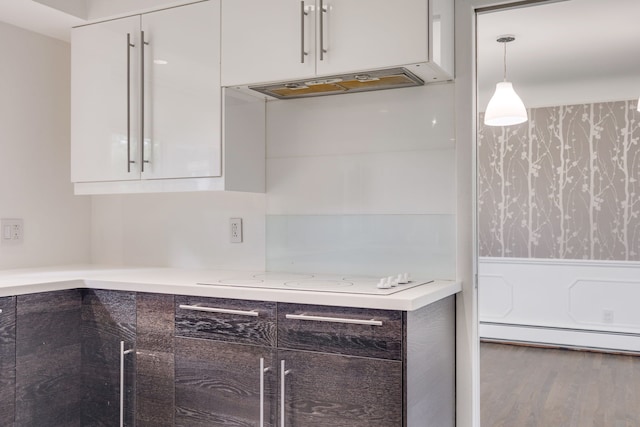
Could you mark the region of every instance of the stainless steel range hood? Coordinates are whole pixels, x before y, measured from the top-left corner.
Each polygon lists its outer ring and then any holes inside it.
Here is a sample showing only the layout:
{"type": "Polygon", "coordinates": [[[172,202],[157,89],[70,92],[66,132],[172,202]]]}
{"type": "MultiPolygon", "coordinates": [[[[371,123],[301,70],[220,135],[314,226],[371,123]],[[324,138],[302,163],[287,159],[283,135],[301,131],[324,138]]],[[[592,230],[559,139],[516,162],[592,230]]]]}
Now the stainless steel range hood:
{"type": "Polygon", "coordinates": [[[282,83],[253,86],[248,87],[253,90],[278,99],[293,99],[306,97],[321,96],[398,88],[424,85],[424,81],[403,67],[338,75],[313,79],[291,81],[282,83]]]}

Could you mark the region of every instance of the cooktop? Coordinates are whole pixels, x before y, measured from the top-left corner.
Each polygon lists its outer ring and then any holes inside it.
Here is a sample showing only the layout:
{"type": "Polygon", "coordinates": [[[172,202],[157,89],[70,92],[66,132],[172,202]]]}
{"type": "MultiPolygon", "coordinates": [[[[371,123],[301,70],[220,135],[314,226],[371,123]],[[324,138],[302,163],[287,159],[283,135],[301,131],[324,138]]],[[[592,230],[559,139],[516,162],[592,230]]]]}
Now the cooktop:
{"type": "Polygon", "coordinates": [[[262,288],[288,290],[295,290],[319,292],[346,293],[381,295],[389,295],[418,286],[433,282],[433,280],[411,279],[406,273],[387,277],[358,276],[342,275],[325,275],[290,273],[265,272],[261,273],[249,274],[243,273],[231,274],[216,278],[215,280],[197,283],[198,285],[215,286],[231,286],[253,288],[262,288]]]}

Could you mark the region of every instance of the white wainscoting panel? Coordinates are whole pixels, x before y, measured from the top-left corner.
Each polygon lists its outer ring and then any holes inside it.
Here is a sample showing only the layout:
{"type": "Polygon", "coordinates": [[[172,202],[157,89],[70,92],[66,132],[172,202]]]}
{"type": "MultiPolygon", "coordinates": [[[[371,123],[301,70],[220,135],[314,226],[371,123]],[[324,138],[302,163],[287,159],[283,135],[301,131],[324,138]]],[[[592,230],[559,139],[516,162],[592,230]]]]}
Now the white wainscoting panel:
{"type": "Polygon", "coordinates": [[[481,338],[627,351],[640,351],[640,262],[504,258],[479,258],[479,308],[481,338]]]}

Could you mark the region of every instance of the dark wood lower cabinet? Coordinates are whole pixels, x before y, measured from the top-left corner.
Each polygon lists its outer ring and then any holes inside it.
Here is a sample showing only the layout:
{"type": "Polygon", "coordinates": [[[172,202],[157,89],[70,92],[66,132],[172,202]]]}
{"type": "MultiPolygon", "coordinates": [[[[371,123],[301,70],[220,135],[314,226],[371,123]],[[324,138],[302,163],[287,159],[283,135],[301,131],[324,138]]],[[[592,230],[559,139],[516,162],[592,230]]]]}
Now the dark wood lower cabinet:
{"type": "Polygon", "coordinates": [[[277,370],[275,364],[275,351],[268,347],[231,343],[201,339],[177,337],[175,358],[176,368],[175,386],[176,400],[176,412],[175,425],[179,427],[214,427],[219,426],[260,427],[261,409],[265,427],[276,427],[276,402],[277,370]]]}
{"type": "Polygon", "coordinates": [[[71,290],[0,298],[0,426],[41,427],[120,426],[120,391],[124,392],[123,420],[125,426],[151,427],[453,427],[455,423],[455,302],[452,296],[412,312],[406,312],[186,297],[145,293],[98,290],[71,290]],[[124,379],[121,383],[121,342],[130,353],[124,356],[124,379]]]}
{"type": "Polygon", "coordinates": [[[403,379],[402,362],[367,358],[290,350],[278,350],[278,361],[284,361],[284,398],[284,412],[285,426],[324,427],[401,427],[403,420],[403,379]]]}
{"type": "Polygon", "coordinates": [[[16,331],[16,297],[4,297],[0,299],[0,426],[13,426],[15,417],[15,373],[16,331]]]}
{"type": "Polygon", "coordinates": [[[81,344],[80,333],[81,295],[79,290],[70,290],[18,296],[16,314],[16,404],[15,425],[23,427],[29,426],[38,427],[80,426],[80,358],[81,344]]]}
{"type": "Polygon", "coordinates": [[[129,353],[124,358],[124,380],[122,385],[120,376],[121,342],[125,342],[125,350],[135,349],[136,339],[136,293],[130,292],[95,290],[84,290],[82,297],[82,318],[81,327],[82,349],[81,363],[82,369],[81,381],[82,387],[82,427],[102,426],[111,427],[120,425],[120,389],[124,387],[124,426],[133,426],[135,417],[135,353],[129,353]]]}
{"type": "Polygon", "coordinates": [[[168,295],[145,293],[137,293],[136,356],[136,427],[174,427],[174,422],[174,315],[174,295],[168,295]]]}

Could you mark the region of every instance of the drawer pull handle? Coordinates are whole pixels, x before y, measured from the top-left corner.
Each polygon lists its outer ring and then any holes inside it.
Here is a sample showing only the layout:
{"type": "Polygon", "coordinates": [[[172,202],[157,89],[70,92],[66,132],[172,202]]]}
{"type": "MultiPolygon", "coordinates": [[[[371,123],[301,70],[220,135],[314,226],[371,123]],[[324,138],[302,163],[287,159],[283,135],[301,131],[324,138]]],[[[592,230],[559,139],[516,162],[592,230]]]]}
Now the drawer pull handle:
{"type": "Polygon", "coordinates": [[[178,308],[182,309],[196,311],[208,312],[215,313],[232,314],[248,316],[258,317],[260,313],[254,310],[250,311],[229,309],[210,307],[206,307],[190,305],[185,305],[181,304],[178,308]]]}
{"type": "Polygon", "coordinates": [[[286,319],[304,320],[324,322],[339,323],[375,326],[382,326],[384,322],[377,320],[372,319],[370,320],[352,319],[342,318],[338,318],[318,316],[314,316],[303,314],[286,314],[286,319]]]}

